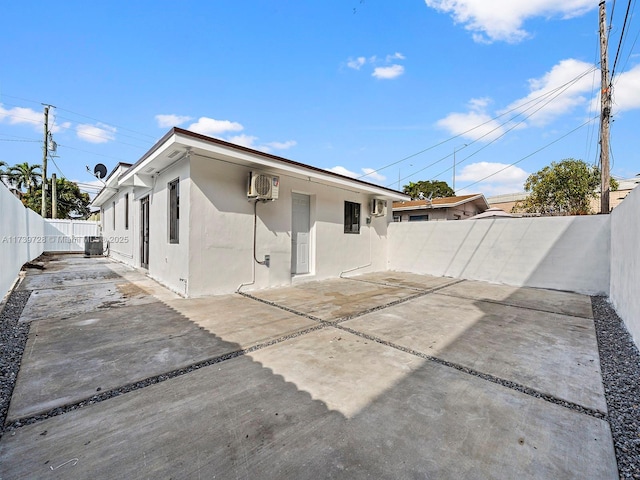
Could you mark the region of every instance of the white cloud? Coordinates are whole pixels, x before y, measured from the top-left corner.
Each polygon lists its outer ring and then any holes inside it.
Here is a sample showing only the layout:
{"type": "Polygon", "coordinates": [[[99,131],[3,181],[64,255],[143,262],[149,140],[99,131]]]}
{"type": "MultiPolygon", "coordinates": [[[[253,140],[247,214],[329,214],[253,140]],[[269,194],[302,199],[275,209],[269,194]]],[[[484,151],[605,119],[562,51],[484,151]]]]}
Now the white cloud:
{"type": "Polygon", "coordinates": [[[297,142],[292,140],[288,140],[290,141],[280,142],[270,142],[266,144],[267,147],[272,148],[278,150],[285,150],[297,145],[297,142]]]}
{"type": "Polygon", "coordinates": [[[527,122],[536,126],[545,126],[560,116],[570,112],[578,106],[587,106],[589,101],[585,94],[589,94],[593,89],[593,75],[597,75],[597,71],[588,75],[583,75],[594,67],[592,64],[573,59],[566,59],[553,66],[551,70],[539,78],[529,80],[530,93],[525,97],[512,102],[503,112],[514,110],[528,116],[527,122]],[[584,76],[568,87],[562,87],[582,75],[584,76]]]}
{"type": "Polygon", "coordinates": [[[462,188],[457,188],[456,194],[482,193],[486,196],[522,192],[524,183],[529,174],[525,171],[518,167],[496,162],[479,162],[464,166],[456,176],[456,182],[462,182],[462,188]],[[463,184],[476,183],[468,189],[463,184]]]}
{"type": "Polygon", "coordinates": [[[380,183],[387,179],[386,177],[375,172],[375,170],[367,167],[361,169],[362,173],[358,173],[351,171],[346,168],[342,166],[335,166],[326,170],[352,178],[360,178],[365,181],[374,182],[378,182],[380,183]]]}
{"type": "Polygon", "coordinates": [[[398,77],[404,73],[404,67],[400,65],[395,64],[390,66],[384,67],[376,67],[371,75],[379,79],[393,79],[398,77]]]}
{"type": "Polygon", "coordinates": [[[386,180],[386,177],[376,172],[374,169],[370,168],[362,168],[362,170],[365,175],[361,180],[377,182],[382,182],[386,180]]]}
{"type": "Polygon", "coordinates": [[[395,53],[391,55],[387,55],[386,57],[386,61],[388,62],[392,62],[394,60],[404,60],[405,58],[406,57],[402,54],[398,52],[395,53]]]}
{"type": "Polygon", "coordinates": [[[625,111],[640,108],[640,64],[630,70],[619,75],[614,83],[613,96],[614,111],[625,111]]]}
{"type": "Polygon", "coordinates": [[[206,117],[200,117],[197,122],[191,124],[187,129],[191,131],[205,135],[216,136],[226,132],[234,132],[241,131],[245,128],[239,123],[226,120],[218,120],[206,117]]]}
{"type": "MultiPolygon", "coordinates": [[[[496,139],[509,129],[518,128],[525,128],[529,126],[541,127],[549,124],[561,116],[570,113],[579,107],[588,107],[589,97],[593,89],[593,75],[598,75],[591,64],[573,59],[567,59],[559,62],[541,77],[528,80],[529,92],[526,96],[512,102],[505,108],[493,113],[487,113],[491,100],[487,98],[470,99],[468,112],[453,112],[437,122],[438,126],[446,130],[453,135],[463,135],[466,139],[489,141],[496,139]]],[[[640,76],[640,68],[637,76],[629,81],[630,101],[636,100],[633,91],[640,76]]]]}
{"type": "Polygon", "coordinates": [[[530,37],[529,33],[522,28],[525,21],[535,17],[559,17],[565,19],[579,16],[597,7],[597,3],[593,0],[529,0],[525,1],[509,0],[425,0],[426,5],[441,12],[450,14],[456,23],[464,24],[464,28],[472,32],[475,41],[480,42],[507,41],[505,42],[516,43],[530,37]]]}
{"type": "Polygon", "coordinates": [[[485,112],[485,108],[489,105],[491,99],[485,98],[479,98],[470,100],[469,105],[470,111],[465,113],[455,112],[451,113],[437,122],[438,126],[446,130],[453,136],[461,135],[465,138],[472,140],[490,141],[495,139],[504,133],[505,129],[497,120],[492,120],[493,117],[485,112]]]}
{"type": "Polygon", "coordinates": [[[63,122],[62,124],[58,124],[54,122],[50,127],[50,131],[53,133],[59,133],[71,128],[72,125],[71,122],[63,122]]]}
{"type": "Polygon", "coordinates": [[[159,128],[169,128],[180,125],[188,121],[192,120],[192,117],[172,114],[159,114],[154,116],[159,128]]]}
{"type": "Polygon", "coordinates": [[[258,138],[254,136],[243,134],[238,135],[227,138],[228,142],[243,146],[248,148],[257,149],[259,148],[254,144],[258,138]]]}
{"type": "Polygon", "coordinates": [[[79,139],[92,143],[104,143],[115,140],[115,134],[117,130],[116,128],[102,123],[98,123],[94,125],[84,124],[80,124],[76,126],[76,133],[79,139]]]}
{"type": "Polygon", "coordinates": [[[4,108],[0,103],[0,121],[5,121],[11,125],[26,124],[34,126],[39,128],[43,128],[44,117],[42,112],[37,112],[29,108],[19,107],[15,107],[8,109],[4,108]]]}
{"type": "Polygon", "coordinates": [[[351,57],[347,63],[348,67],[356,70],[360,70],[360,69],[366,62],[366,61],[365,57],[360,56],[362,57],[358,57],[355,59],[351,59],[351,57]]]}

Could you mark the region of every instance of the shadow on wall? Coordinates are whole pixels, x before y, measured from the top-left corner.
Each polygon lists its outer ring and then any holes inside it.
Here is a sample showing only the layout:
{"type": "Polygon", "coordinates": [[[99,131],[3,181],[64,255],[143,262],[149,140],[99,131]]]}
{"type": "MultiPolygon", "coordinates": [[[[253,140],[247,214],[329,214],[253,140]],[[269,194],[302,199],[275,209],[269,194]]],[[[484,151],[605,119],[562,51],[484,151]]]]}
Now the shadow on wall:
{"type": "Polygon", "coordinates": [[[389,229],[390,248],[389,261],[390,270],[485,281],[516,286],[526,286],[578,292],[592,295],[609,293],[611,237],[610,216],[580,216],[576,217],[523,218],[438,222],[392,223],[389,229]]]}

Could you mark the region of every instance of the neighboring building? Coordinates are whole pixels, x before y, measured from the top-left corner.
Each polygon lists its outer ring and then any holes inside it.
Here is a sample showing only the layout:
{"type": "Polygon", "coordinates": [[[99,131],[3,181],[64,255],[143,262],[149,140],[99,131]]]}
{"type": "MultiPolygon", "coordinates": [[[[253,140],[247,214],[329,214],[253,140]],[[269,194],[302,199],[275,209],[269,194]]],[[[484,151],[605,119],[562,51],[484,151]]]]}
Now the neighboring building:
{"type": "Polygon", "coordinates": [[[496,207],[491,207],[485,211],[474,216],[469,219],[472,220],[485,219],[508,218],[514,218],[514,214],[508,213],[501,209],[496,207]]]}
{"type": "Polygon", "coordinates": [[[91,204],[100,208],[104,239],[108,244],[109,255],[118,261],[148,270],[148,274],[175,291],[187,296],[231,293],[241,288],[250,290],[334,277],[349,271],[381,271],[387,269],[387,228],[392,219],[391,208],[386,208],[387,202],[410,198],[403,193],[174,127],[134,165],[119,164],[105,181],[106,185],[91,204]]]}
{"type": "Polygon", "coordinates": [[[437,198],[430,200],[421,200],[399,201],[393,203],[393,219],[397,222],[420,221],[461,220],[470,218],[488,209],[489,205],[483,194],[475,194],[471,195],[437,198]]]}
{"type": "MultiPolygon", "coordinates": [[[[525,192],[508,194],[487,197],[487,201],[491,207],[497,207],[507,212],[512,213],[513,208],[517,202],[526,199],[529,194],[525,192]]],[[[618,180],[619,185],[618,189],[610,193],[610,209],[612,210],[618,206],[626,197],[640,182],[640,176],[628,179],[618,180]]],[[[591,207],[594,212],[599,212],[600,208],[600,198],[599,194],[595,198],[591,200],[591,207]]]]}

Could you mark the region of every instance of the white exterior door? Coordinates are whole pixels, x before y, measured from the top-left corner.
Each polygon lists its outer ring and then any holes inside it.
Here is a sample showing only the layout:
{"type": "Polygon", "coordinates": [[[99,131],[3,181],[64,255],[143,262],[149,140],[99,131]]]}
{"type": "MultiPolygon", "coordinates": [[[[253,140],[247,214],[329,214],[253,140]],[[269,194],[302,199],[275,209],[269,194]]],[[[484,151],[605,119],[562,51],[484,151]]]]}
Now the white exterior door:
{"type": "Polygon", "coordinates": [[[302,274],[309,273],[310,269],[310,198],[308,195],[292,193],[292,274],[302,274]]]}

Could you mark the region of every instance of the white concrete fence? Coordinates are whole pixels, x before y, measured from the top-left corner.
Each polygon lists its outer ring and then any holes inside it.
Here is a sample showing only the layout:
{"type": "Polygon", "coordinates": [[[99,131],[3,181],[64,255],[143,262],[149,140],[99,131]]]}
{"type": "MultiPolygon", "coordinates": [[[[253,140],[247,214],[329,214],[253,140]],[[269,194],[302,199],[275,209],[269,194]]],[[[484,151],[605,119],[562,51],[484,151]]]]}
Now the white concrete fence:
{"type": "Polygon", "coordinates": [[[22,265],[38,257],[44,252],[84,252],[84,236],[92,236],[99,235],[99,222],[71,220],[59,220],[43,219],[40,215],[23,205],[21,201],[12,194],[4,184],[0,184],[0,301],[5,296],[17,278],[22,265]]]}

